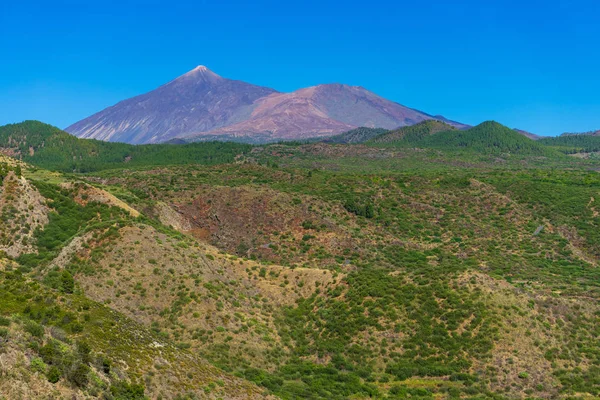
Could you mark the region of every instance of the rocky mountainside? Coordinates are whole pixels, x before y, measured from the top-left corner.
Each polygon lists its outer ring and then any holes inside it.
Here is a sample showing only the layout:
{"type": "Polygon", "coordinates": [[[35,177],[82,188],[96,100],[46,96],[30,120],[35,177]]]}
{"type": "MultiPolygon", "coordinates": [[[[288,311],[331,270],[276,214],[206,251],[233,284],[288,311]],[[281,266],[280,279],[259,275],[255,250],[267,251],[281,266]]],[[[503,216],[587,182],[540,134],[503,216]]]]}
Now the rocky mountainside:
{"type": "Polygon", "coordinates": [[[160,143],[189,132],[202,132],[233,124],[247,119],[254,107],[253,103],[258,99],[277,92],[272,89],[252,85],[241,81],[225,79],[202,66],[201,66],[150,92],[121,102],[70,126],[65,130],[79,137],[138,144],[143,143],[160,143]]]}
{"type": "Polygon", "coordinates": [[[219,139],[258,142],[332,136],[359,127],[366,127],[391,129],[415,124],[425,120],[438,119],[460,128],[466,125],[446,120],[440,116],[432,116],[385,99],[361,87],[338,84],[320,85],[303,89],[290,93],[280,93],[275,90],[221,77],[202,65],[153,91],[121,102],[70,126],[65,130],[79,137],[138,144],[143,143],[159,143],[181,138],[190,141],[198,141],[219,139]]]}

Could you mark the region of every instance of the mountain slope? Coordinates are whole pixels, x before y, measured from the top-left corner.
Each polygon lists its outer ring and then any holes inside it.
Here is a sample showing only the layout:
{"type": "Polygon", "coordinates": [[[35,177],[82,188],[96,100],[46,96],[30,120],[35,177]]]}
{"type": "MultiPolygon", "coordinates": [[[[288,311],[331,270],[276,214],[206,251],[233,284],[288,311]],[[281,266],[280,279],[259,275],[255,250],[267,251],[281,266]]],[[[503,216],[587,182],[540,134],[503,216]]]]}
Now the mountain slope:
{"type": "MultiPolygon", "coordinates": [[[[151,92],[121,102],[68,127],[66,131],[79,137],[138,144],[166,142],[175,138],[184,138],[189,141],[222,140],[239,140],[256,143],[290,139],[331,136],[362,126],[367,127],[392,129],[431,119],[442,119],[385,99],[361,87],[338,84],[327,84],[301,89],[291,93],[280,93],[274,90],[220,77],[205,67],[201,66],[151,92]]],[[[445,121],[462,129],[464,125],[450,121],[445,121]]]]}
{"type": "MultiPolygon", "coordinates": [[[[0,174],[5,183],[0,189],[0,232],[3,244],[7,232],[14,251],[0,251],[0,374],[0,399],[45,399],[52,398],[89,399],[93,398],[130,400],[190,398],[265,398],[263,390],[251,383],[220,370],[150,327],[134,321],[109,306],[110,301],[101,304],[90,299],[77,284],[78,274],[88,276],[94,273],[83,258],[88,253],[95,259],[94,252],[87,252],[81,237],[85,237],[91,245],[100,246],[119,237],[118,228],[134,224],[136,220],[125,203],[114,203],[115,197],[105,192],[105,198],[89,194],[91,189],[99,195],[103,190],[70,181],[62,175],[36,169],[0,155],[0,174]],[[71,259],[77,253],[81,258],[71,259]]],[[[122,293],[111,292],[111,297],[118,299],[122,293]]],[[[150,226],[139,224],[142,229],[150,230],[150,226]]]]}
{"type": "Polygon", "coordinates": [[[253,85],[244,82],[222,78],[203,66],[199,66],[191,71],[164,85],[148,93],[125,100],[66,128],[66,131],[82,138],[90,138],[108,141],[116,141],[136,144],[145,143],[159,143],[188,132],[206,131],[244,120],[251,112],[255,100],[276,92],[272,89],[253,85]]]}
{"type": "MultiPolygon", "coordinates": [[[[246,271],[251,283],[266,280],[293,293],[303,290],[301,298],[261,298],[262,307],[256,307],[250,331],[241,330],[236,319],[223,320],[221,333],[207,335],[204,321],[191,318],[198,306],[191,302],[178,317],[189,332],[200,325],[202,333],[188,342],[212,360],[272,390],[283,398],[402,398],[401,393],[443,398],[449,390],[468,396],[522,398],[565,398],[576,392],[598,395],[598,353],[591,348],[598,333],[598,263],[600,248],[595,202],[590,202],[600,184],[597,172],[514,169],[490,170],[460,169],[445,164],[440,173],[412,170],[396,175],[345,172],[342,168],[305,170],[238,164],[229,166],[188,168],[176,167],[125,175],[113,170],[97,176],[112,187],[134,188],[165,204],[188,222],[181,231],[211,242],[224,252],[258,260],[255,267],[245,259],[233,258],[223,274],[246,271]],[[250,334],[273,313],[276,332],[263,328],[268,337],[250,334]],[[248,352],[237,352],[242,341],[248,342],[248,352]],[[165,183],[177,181],[177,193],[165,183]],[[317,288],[315,276],[324,276],[317,288]]],[[[204,303],[219,301],[225,313],[237,302],[236,311],[245,316],[244,285],[225,288],[203,274],[204,280],[219,298],[205,296],[202,284],[192,292],[201,295],[204,303]]],[[[145,262],[132,242],[145,240],[132,238],[111,254],[98,257],[104,271],[132,257],[137,265],[145,262]]],[[[156,266],[166,263],[174,268],[159,297],[163,300],[185,271],[176,252],[171,261],[156,257],[156,266]]],[[[147,272],[124,268],[112,281],[128,290],[144,273],[150,277],[151,266],[143,266],[147,272]]],[[[117,301],[139,315],[137,293],[117,301]]],[[[160,323],[161,330],[175,334],[180,331],[175,321],[168,327],[160,323]]],[[[83,277],[92,289],[105,278],[83,277]]],[[[290,155],[281,150],[281,161],[290,155]]]]}
{"type": "Polygon", "coordinates": [[[208,387],[215,395],[230,399],[265,398],[257,386],[228,374],[212,366],[193,353],[180,349],[157,333],[112,310],[77,293],[71,293],[71,288],[66,286],[58,290],[52,290],[16,272],[4,272],[0,266],[0,344],[2,352],[0,359],[0,397],[10,399],[41,399],[54,398],[87,399],[91,398],[145,400],[151,398],[175,399],[184,396],[206,396],[208,387]],[[23,301],[25,297],[32,300],[23,301]]]}
{"type": "Polygon", "coordinates": [[[434,134],[445,131],[455,130],[456,128],[443,122],[434,120],[428,120],[415,125],[401,128],[390,132],[385,133],[374,138],[369,142],[374,143],[384,143],[388,144],[400,141],[403,142],[413,142],[434,134]]]}
{"type": "Polygon", "coordinates": [[[350,144],[363,143],[375,137],[383,134],[389,131],[385,129],[381,128],[374,128],[361,127],[330,137],[323,140],[324,142],[329,143],[350,144]]]}
{"type": "Polygon", "coordinates": [[[328,84],[298,90],[292,93],[278,93],[259,100],[250,117],[245,121],[211,131],[187,136],[188,140],[197,140],[206,135],[219,135],[248,136],[267,135],[271,140],[282,139],[300,139],[329,136],[349,130],[358,126],[391,129],[401,126],[411,125],[434,118],[429,115],[387,100],[361,87],[336,84],[328,84]]]}
{"type": "MultiPolygon", "coordinates": [[[[416,149],[418,143],[464,132],[454,130],[428,135],[406,148],[281,144],[254,148],[243,161],[216,166],[188,165],[112,169],[83,175],[53,173],[9,160],[0,169],[6,183],[0,190],[0,221],[9,222],[4,230],[10,238],[27,237],[27,242],[13,258],[0,254],[0,307],[0,398],[100,398],[141,399],[116,393],[141,389],[150,398],[254,398],[271,393],[283,399],[359,399],[438,398],[551,399],[594,398],[600,395],[600,353],[596,342],[600,333],[600,236],[597,197],[600,175],[578,159],[563,157],[555,164],[525,164],[526,156],[490,167],[489,159],[438,147],[433,152],[416,149]],[[295,149],[338,148],[341,153],[305,153],[299,156],[295,149]],[[14,175],[30,182],[28,189],[15,190],[14,175]],[[45,201],[26,201],[33,190],[45,201]],[[289,164],[298,156],[308,168],[289,164]],[[480,164],[462,162],[474,158],[485,159],[480,164]],[[413,153],[432,158],[403,158],[413,153]]],[[[495,137],[504,150],[506,128],[489,122],[471,130],[491,143],[495,137]]]]}
{"type": "Polygon", "coordinates": [[[191,164],[201,163],[214,164],[234,161],[235,157],[250,150],[250,145],[220,142],[188,144],[178,146],[165,144],[138,146],[121,143],[111,143],[95,140],[77,138],[53,126],[37,121],[26,121],[21,123],[0,126],[0,152],[23,160],[39,167],[66,172],[87,172],[123,166],[131,167],[148,165],[191,164]]]}
{"type": "MultiPolygon", "coordinates": [[[[493,121],[488,121],[466,130],[447,129],[439,123],[428,122],[421,125],[400,130],[396,141],[389,142],[396,146],[411,146],[444,150],[464,150],[482,153],[511,153],[525,155],[548,155],[554,152],[542,144],[526,137],[512,129],[493,121]]],[[[386,134],[383,138],[385,141],[386,134]]]]}
{"type": "Polygon", "coordinates": [[[487,121],[465,131],[447,131],[426,137],[422,144],[427,147],[446,148],[460,148],[489,153],[516,153],[520,154],[541,155],[548,153],[548,149],[532,140],[513,130],[493,121],[487,121]]]}
{"type": "Polygon", "coordinates": [[[600,152],[600,136],[589,135],[585,134],[575,134],[573,135],[562,135],[558,137],[553,137],[540,139],[540,143],[555,148],[560,151],[568,154],[581,153],[585,153],[600,152]]]}
{"type": "Polygon", "coordinates": [[[372,139],[369,143],[376,145],[403,147],[432,148],[451,151],[460,150],[491,154],[504,153],[509,153],[525,155],[557,155],[554,151],[540,142],[535,141],[514,130],[493,121],[488,121],[466,130],[458,130],[451,126],[439,121],[425,121],[419,124],[389,132],[372,139]]]}

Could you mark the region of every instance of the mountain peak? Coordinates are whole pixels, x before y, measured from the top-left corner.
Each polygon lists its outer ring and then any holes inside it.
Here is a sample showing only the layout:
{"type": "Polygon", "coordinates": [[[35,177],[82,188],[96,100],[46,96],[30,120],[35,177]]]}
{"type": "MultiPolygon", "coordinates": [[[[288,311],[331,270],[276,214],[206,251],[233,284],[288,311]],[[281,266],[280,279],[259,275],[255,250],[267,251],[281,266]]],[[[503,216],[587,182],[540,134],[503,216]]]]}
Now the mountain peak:
{"type": "Polygon", "coordinates": [[[203,65],[198,65],[198,66],[181,76],[179,78],[193,78],[198,80],[211,81],[222,79],[219,75],[215,73],[203,65]]]}
{"type": "Polygon", "coordinates": [[[205,66],[203,65],[199,65],[196,67],[191,71],[189,72],[200,73],[204,73],[209,72],[213,73],[205,66]]]}

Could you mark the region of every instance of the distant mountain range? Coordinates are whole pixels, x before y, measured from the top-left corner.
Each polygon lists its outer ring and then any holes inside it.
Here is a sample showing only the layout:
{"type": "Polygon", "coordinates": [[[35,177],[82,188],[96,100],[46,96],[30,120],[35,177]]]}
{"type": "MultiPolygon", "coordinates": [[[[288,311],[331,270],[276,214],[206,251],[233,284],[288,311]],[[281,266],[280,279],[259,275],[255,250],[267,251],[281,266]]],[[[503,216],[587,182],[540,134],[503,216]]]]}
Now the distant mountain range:
{"type": "Polygon", "coordinates": [[[149,93],[122,101],[66,128],[66,131],[78,137],[136,144],[169,142],[174,143],[213,140],[228,140],[257,143],[333,136],[360,127],[392,129],[413,125],[426,120],[439,120],[459,129],[468,128],[468,125],[425,113],[383,98],[361,87],[338,84],[327,84],[301,89],[291,93],[281,93],[273,89],[221,77],[202,65],[149,93]]]}

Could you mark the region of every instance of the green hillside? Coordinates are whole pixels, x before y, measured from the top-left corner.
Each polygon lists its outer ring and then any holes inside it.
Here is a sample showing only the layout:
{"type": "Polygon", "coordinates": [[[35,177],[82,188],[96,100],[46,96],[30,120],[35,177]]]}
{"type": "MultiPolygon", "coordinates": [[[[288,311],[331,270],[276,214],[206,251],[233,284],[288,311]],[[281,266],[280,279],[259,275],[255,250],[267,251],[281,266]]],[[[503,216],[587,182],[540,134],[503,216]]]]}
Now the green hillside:
{"type": "Polygon", "coordinates": [[[122,166],[135,167],[153,165],[191,164],[214,164],[232,162],[236,156],[249,151],[251,145],[218,142],[198,143],[182,145],[132,145],[77,138],[53,126],[36,121],[27,121],[0,127],[0,147],[5,154],[10,154],[24,161],[43,168],[68,172],[87,172],[113,168],[122,166]]]}
{"type": "MultiPolygon", "coordinates": [[[[163,165],[141,157],[140,165],[100,163],[102,169],[84,174],[50,172],[0,155],[0,356],[0,398],[196,399],[235,399],[260,398],[344,400],[349,399],[592,399],[600,395],[600,353],[597,344],[600,333],[600,246],[599,165],[596,160],[571,157],[538,157],[547,147],[527,147],[527,139],[497,123],[487,123],[466,131],[445,131],[413,138],[409,145],[280,144],[257,147],[231,162],[211,166],[198,163],[163,165]],[[523,154],[498,163],[495,151],[523,154]],[[19,392],[23,387],[38,388],[36,393],[19,392]]],[[[79,143],[97,143],[64,136],[60,130],[31,122],[6,140],[8,151],[34,158],[61,140],[81,150],[79,143]],[[29,154],[28,139],[36,148],[29,154]]],[[[93,151],[80,153],[82,163],[103,160],[93,151]]],[[[179,150],[185,146],[142,146],[179,150]]],[[[101,143],[94,151],[107,151],[101,143]]]]}
{"type": "Polygon", "coordinates": [[[369,144],[376,146],[406,147],[429,148],[451,152],[457,151],[490,154],[509,153],[523,155],[551,155],[556,154],[553,150],[522,135],[515,131],[496,122],[488,121],[466,130],[458,130],[442,122],[432,120],[423,122],[414,126],[406,127],[381,135],[371,140],[369,144]]]}
{"type": "Polygon", "coordinates": [[[524,155],[539,155],[539,156],[552,154],[553,152],[541,144],[526,137],[511,129],[493,121],[488,121],[467,130],[461,131],[444,131],[424,138],[420,141],[412,142],[420,147],[426,147],[447,150],[463,150],[482,153],[489,153],[493,154],[508,153],[524,155]]]}
{"type": "MultiPolygon", "coordinates": [[[[236,317],[207,328],[202,321],[192,319],[194,308],[177,308],[177,314],[159,318],[165,304],[153,313],[163,331],[182,337],[209,360],[265,387],[283,399],[407,398],[583,398],[600,394],[599,370],[600,354],[594,344],[600,329],[600,312],[596,302],[600,293],[598,207],[593,199],[600,188],[600,174],[578,169],[575,158],[569,170],[519,168],[517,163],[495,168],[457,167],[458,156],[432,171],[417,162],[409,172],[396,168],[374,172],[348,172],[327,153],[326,162],[311,170],[282,166],[293,156],[278,149],[279,168],[253,164],[164,168],[160,173],[142,171],[125,176],[110,170],[97,175],[109,184],[148,194],[140,197],[171,206],[182,217],[208,230],[201,237],[227,254],[236,254],[226,271],[245,271],[257,290],[268,282],[271,293],[252,309],[245,308],[237,287],[209,286],[225,313],[234,301],[236,317]],[[268,315],[274,316],[273,330],[268,322],[259,330],[268,315]],[[186,324],[182,334],[178,322],[186,324]]],[[[134,296],[125,304],[135,311],[147,300],[134,296]]],[[[104,255],[100,266],[113,262],[104,255]]],[[[369,153],[362,161],[374,162],[369,153]]],[[[98,276],[90,286],[105,280],[98,276]]],[[[135,273],[122,270],[124,277],[135,273]]]]}
{"type": "Polygon", "coordinates": [[[388,130],[381,128],[374,128],[360,127],[322,140],[327,143],[348,144],[352,144],[363,143],[370,140],[375,137],[385,134],[388,130]]]}
{"type": "Polygon", "coordinates": [[[370,140],[370,143],[377,144],[392,144],[403,145],[407,143],[412,143],[417,142],[431,135],[445,131],[452,131],[457,129],[450,125],[436,120],[428,120],[415,125],[405,127],[379,135],[370,140]]]}
{"type": "Polygon", "coordinates": [[[600,136],[595,136],[583,134],[578,135],[564,135],[557,137],[546,138],[539,140],[539,143],[551,147],[568,154],[587,152],[596,152],[600,151],[600,136]]]}

